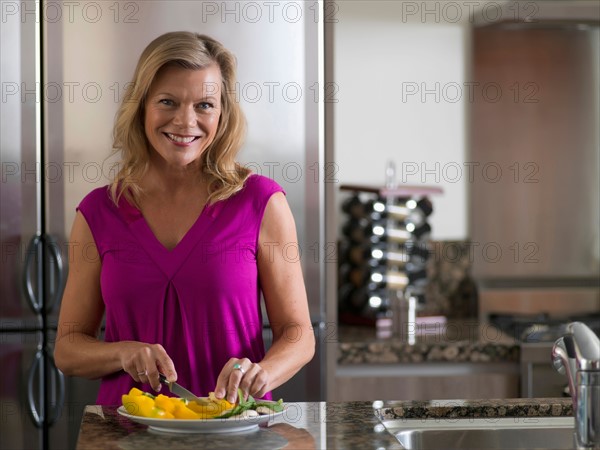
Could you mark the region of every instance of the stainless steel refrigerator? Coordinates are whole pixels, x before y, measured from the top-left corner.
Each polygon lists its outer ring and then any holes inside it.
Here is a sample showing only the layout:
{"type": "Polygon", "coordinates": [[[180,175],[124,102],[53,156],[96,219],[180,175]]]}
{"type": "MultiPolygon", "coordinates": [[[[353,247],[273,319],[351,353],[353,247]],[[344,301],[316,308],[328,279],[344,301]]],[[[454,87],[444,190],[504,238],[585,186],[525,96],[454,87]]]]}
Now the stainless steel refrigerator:
{"type": "MultiPolygon", "coordinates": [[[[142,49],[153,39],[166,31],[185,30],[213,35],[237,55],[239,70],[236,92],[248,119],[248,135],[239,159],[256,172],[271,177],[283,185],[296,220],[312,320],[317,338],[324,328],[325,314],[323,277],[325,256],[329,250],[324,240],[323,97],[322,2],[205,2],[183,1],[124,2],[25,2],[2,2],[0,40],[2,101],[0,120],[2,176],[1,188],[0,359],[3,375],[0,387],[0,448],[74,448],[83,407],[94,402],[99,382],[65,377],[55,368],[52,357],[60,299],[68,269],[67,240],[77,204],[89,191],[110,181],[114,159],[110,159],[113,118],[142,49]]],[[[324,400],[324,350],[318,338],[317,354],[311,363],[274,394],[289,401],[324,400]]],[[[269,346],[270,331],[266,323],[264,335],[269,346]]]]}

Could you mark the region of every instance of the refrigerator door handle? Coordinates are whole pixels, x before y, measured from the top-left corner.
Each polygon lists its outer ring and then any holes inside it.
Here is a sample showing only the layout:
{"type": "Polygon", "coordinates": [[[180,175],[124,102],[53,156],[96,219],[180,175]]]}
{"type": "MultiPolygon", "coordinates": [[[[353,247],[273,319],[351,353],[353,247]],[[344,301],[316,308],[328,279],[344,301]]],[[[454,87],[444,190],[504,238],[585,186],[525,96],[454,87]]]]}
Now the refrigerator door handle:
{"type": "Polygon", "coordinates": [[[38,350],[34,356],[34,360],[28,371],[27,392],[27,398],[29,406],[28,411],[32,420],[36,427],[41,428],[43,425],[44,420],[43,405],[40,413],[35,402],[34,385],[36,372],[41,374],[43,370],[42,362],[43,360],[43,354],[41,350],[38,350]]]}
{"type": "Polygon", "coordinates": [[[49,274],[47,286],[47,300],[45,308],[45,312],[49,313],[53,310],[55,306],[60,300],[66,279],[66,270],[58,244],[54,238],[47,233],[44,237],[44,246],[47,251],[45,254],[49,263],[47,266],[49,271],[49,274]]]}
{"type": "Polygon", "coordinates": [[[65,401],[65,382],[64,375],[56,366],[53,358],[51,355],[47,355],[50,369],[52,373],[51,380],[56,383],[51,392],[53,395],[51,403],[50,403],[53,407],[49,414],[48,425],[51,426],[60,418],[65,401]],[[54,393],[58,394],[54,398],[54,393]]]}
{"type": "Polygon", "coordinates": [[[24,295],[31,307],[33,311],[37,314],[41,313],[43,304],[42,297],[42,293],[39,288],[41,284],[40,276],[43,274],[39,263],[41,259],[41,235],[34,235],[31,239],[28,246],[25,257],[23,270],[22,285],[24,295]],[[34,285],[31,264],[38,264],[35,272],[36,278],[36,284],[38,288],[37,294],[34,285]]]}

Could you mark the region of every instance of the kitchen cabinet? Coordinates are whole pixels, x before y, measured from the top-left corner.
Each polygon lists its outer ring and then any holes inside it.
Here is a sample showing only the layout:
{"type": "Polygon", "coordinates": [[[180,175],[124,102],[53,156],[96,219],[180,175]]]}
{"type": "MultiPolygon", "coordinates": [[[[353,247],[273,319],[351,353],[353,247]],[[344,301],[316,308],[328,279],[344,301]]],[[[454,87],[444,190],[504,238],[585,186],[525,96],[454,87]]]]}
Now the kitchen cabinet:
{"type": "Polygon", "coordinates": [[[518,280],[529,281],[532,287],[597,287],[600,264],[599,216],[600,194],[600,133],[598,127],[598,45],[600,33],[598,27],[545,23],[536,25],[492,26],[475,29],[473,35],[473,83],[487,88],[471,104],[470,134],[472,163],[483,170],[470,183],[471,204],[469,229],[473,247],[473,276],[489,285],[494,280],[503,280],[506,287],[513,287],[518,280]]]}
{"type": "Polygon", "coordinates": [[[332,401],[355,401],[379,399],[419,400],[463,398],[467,399],[484,398],[514,398],[519,396],[519,367],[517,363],[503,364],[468,363],[459,365],[442,363],[437,365],[419,364],[380,368],[368,366],[338,369],[334,391],[332,395],[332,401]]]}

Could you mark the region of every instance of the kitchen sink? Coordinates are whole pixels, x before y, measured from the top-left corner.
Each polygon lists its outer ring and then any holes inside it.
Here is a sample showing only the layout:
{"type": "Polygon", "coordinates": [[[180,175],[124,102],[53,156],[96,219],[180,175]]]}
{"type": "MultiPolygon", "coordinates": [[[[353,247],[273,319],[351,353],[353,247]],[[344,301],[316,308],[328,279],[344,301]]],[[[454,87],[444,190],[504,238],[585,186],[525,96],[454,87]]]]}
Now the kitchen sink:
{"type": "Polygon", "coordinates": [[[520,417],[518,418],[434,419],[398,419],[381,421],[386,429],[395,436],[404,449],[429,449],[433,450],[470,449],[484,450],[489,449],[525,449],[529,450],[540,449],[574,449],[574,419],[570,417],[520,417]]]}

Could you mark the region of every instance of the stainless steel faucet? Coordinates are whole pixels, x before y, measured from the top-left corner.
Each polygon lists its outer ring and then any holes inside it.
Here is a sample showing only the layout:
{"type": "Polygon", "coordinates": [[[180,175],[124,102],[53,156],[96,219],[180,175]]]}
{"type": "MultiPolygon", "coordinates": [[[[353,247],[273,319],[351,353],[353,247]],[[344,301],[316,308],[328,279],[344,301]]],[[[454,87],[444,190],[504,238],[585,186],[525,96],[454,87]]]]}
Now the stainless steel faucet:
{"type": "Polygon", "coordinates": [[[567,334],[555,342],[552,352],[553,365],[559,373],[568,375],[569,389],[572,397],[575,419],[575,440],[578,448],[600,448],[600,339],[584,324],[580,322],[572,322],[567,327],[567,334]]]}

